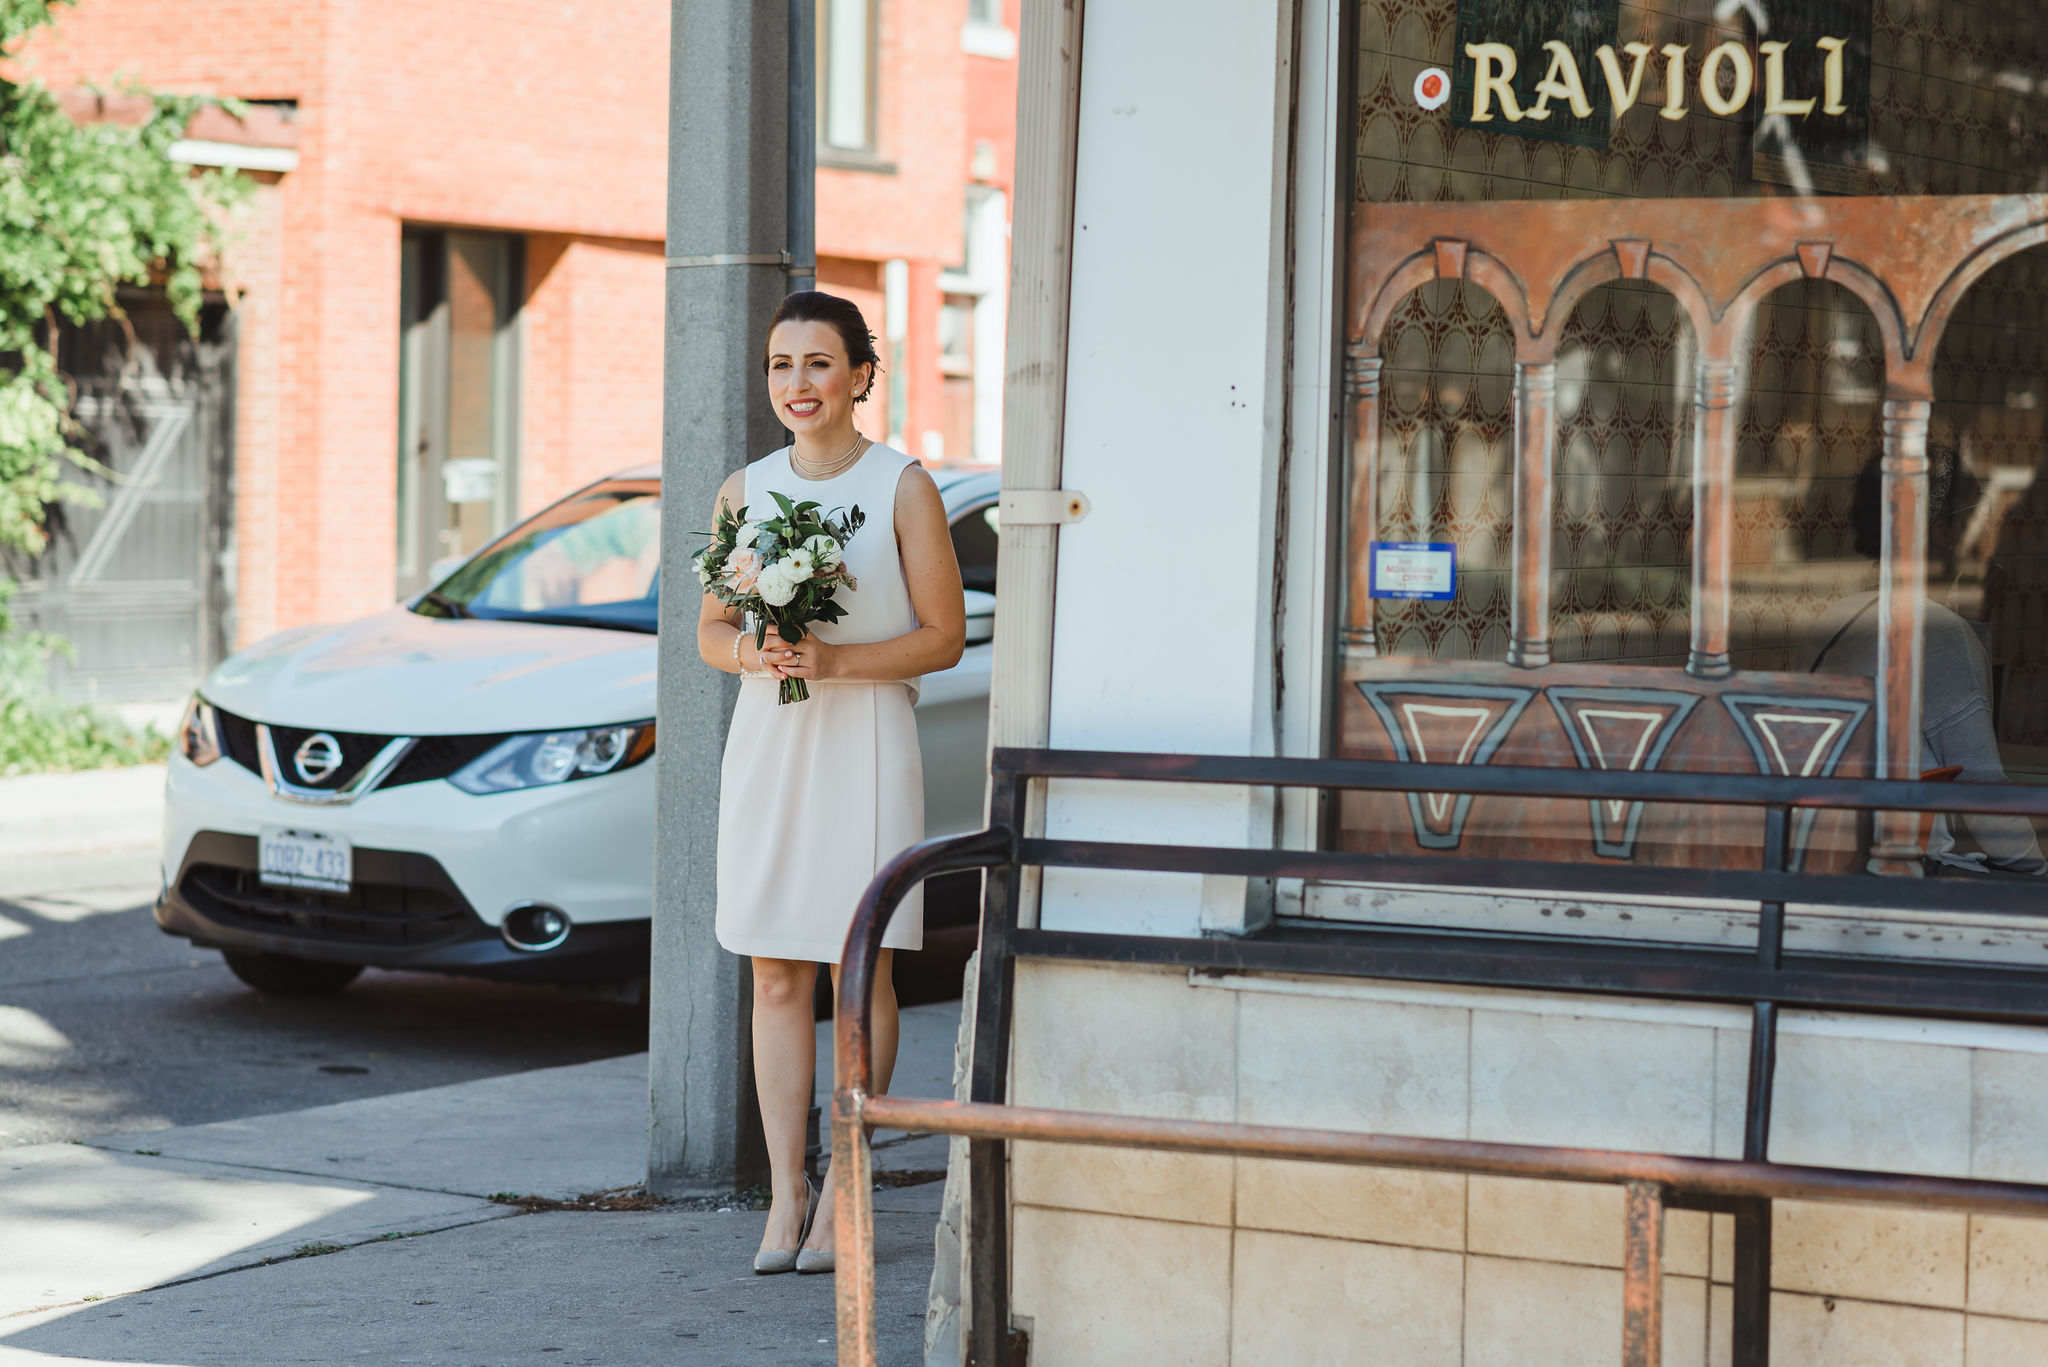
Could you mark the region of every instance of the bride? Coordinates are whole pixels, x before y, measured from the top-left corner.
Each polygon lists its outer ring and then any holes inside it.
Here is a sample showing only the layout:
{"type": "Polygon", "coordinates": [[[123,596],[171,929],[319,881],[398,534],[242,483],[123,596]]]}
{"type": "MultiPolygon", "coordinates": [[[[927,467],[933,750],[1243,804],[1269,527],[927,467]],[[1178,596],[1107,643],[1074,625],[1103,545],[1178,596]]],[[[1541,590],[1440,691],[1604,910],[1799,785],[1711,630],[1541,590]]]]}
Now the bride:
{"type": "MultiPolygon", "coordinates": [[[[765,361],[770,399],[794,442],[729,477],[719,494],[722,506],[773,507],[772,492],[835,509],[860,507],[868,522],[845,546],[845,560],[859,587],[836,595],[847,613],[792,644],[771,629],[759,651],[735,612],[707,593],[700,608],[699,649],[706,664],[743,678],[722,764],[716,932],[723,948],[751,958],[755,1073],[771,1169],[772,1203],[754,1268],[758,1274],[833,1270],[832,1172],[818,1192],[804,1175],[803,1158],[815,1060],[813,993],[818,963],[837,965],[858,899],[881,865],[923,836],[922,774],[913,710],[920,676],[957,664],[964,642],[964,596],[940,494],[930,476],[907,455],[859,435],[852,413],[871,391],[879,367],[872,336],[852,301],[808,290],[787,296],[770,322],[765,361]],[[803,678],[812,689],[809,701],[778,705],[777,682],[803,678]]],[[[899,1023],[890,972],[893,949],[921,947],[922,892],[906,897],[883,944],[872,1007],[875,1090],[886,1091],[895,1059],[899,1023]]]]}

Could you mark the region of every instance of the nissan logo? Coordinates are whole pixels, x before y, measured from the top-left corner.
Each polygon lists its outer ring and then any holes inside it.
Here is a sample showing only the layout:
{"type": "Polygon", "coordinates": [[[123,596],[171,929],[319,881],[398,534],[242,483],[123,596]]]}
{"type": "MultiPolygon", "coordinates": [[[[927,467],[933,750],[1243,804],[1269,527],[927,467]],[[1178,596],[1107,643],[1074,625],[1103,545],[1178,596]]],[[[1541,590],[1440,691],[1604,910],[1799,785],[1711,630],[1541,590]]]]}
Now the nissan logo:
{"type": "Polygon", "coordinates": [[[343,754],[339,743],[332,735],[322,732],[308,737],[297,749],[293,758],[294,767],[302,780],[310,784],[318,784],[332,776],[342,764],[343,754]]]}

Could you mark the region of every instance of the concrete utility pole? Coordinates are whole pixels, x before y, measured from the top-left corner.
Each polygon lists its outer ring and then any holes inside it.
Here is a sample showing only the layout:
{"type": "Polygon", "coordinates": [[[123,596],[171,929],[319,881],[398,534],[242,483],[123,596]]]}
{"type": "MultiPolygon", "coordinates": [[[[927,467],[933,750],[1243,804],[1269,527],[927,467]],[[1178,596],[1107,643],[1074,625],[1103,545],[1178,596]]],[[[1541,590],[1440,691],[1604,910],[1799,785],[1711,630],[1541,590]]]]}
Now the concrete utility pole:
{"type": "Polygon", "coordinates": [[[790,14],[787,7],[753,0],[672,0],[663,461],[663,593],[660,618],[659,767],[650,1029],[649,1187],[659,1195],[678,1196],[724,1193],[766,1178],[752,1074],[749,985],[742,960],[717,946],[714,930],[720,761],[738,681],[702,665],[695,645],[699,595],[690,556],[701,547],[718,488],[730,472],[784,444],[786,437],[767,402],[759,361],[766,323],[787,288],[789,224],[790,14]]]}

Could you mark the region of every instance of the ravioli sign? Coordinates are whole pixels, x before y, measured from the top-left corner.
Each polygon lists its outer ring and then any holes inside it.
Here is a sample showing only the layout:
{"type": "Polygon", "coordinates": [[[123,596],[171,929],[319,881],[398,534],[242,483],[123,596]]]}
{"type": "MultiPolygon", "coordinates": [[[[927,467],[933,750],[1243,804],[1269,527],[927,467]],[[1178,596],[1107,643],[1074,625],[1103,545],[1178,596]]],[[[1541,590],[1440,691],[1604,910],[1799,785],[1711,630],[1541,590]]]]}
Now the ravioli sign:
{"type": "Polygon", "coordinates": [[[1868,193],[1869,187],[1870,84],[1872,0],[1804,0],[1800,5],[1774,7],[1770,37],[1787,42],[1787,85],[1796,90],[1828,89],[1830,61],[1839,73],[1846,64],[1846,82],[1837,99],[1846,111],[1823,117],[1772,116],[1759,109],[1753,135],[1752,178],[1783,185],[1805,192],[1868,193]],[[1820,47],[1820,39],[1833,36],[1846,40],[1846,50],[1820,47]]]}
{"type": "MultiPolygon", "coordinates": [[[[1659,118],[1678,122],[1698,111],[1725,118],[1752,110],[1758,120],[1778,127],[1820,119],[1867,124],[1867,89],[1852,106],[1846,86],[1850,37],[1823,33],[1801,37],[1797,53],[1784,37],[1749,44],[1732,40],[1715,43],[1616,43],[1616,5],[1576,0],[1462,0],[1459,19],[1459,52],[1452,117],[1456,124],[1601,148],[1608,146],[1613,121],[1639,104],[1656,106],[1659,118]],[[1493,34],[1511,27],[1519,34],[1517,42],[1479,38],[1483,19],[1493,34]],[[1543,22],[1555,26],[1548,32],[1530,30],[1543,22]]],[[[1860,60],[1867,51],[1867,36],[1853,44],[1860,60]]]]}
{"type": "Polygon", "coordinates": [[[1602,149],[1609,145],[1612,110],[1600,88],[1582,89],[1580,103],[1544,101],[1542,94],[1527,85],[1554,44],[1569,53],[1573,71],[1594,72],[1597,51],[1618,41],[1618,0],[1460,0],[1456,27],[1451,122],[1498,131],[1508,122],[1501,117],[1497,85],[1488,91],[1484,119],[1474,120],[1478,64],[1466,54],[1474,47],[1503,48],[1516,55],[1522,88],[1516,92],[1516,106],[1525,116],[1506,129],[1520,135],[1602,149]],[[1543,101],[1544,117],[1528,118],[1526,112],[1543,101]]]}

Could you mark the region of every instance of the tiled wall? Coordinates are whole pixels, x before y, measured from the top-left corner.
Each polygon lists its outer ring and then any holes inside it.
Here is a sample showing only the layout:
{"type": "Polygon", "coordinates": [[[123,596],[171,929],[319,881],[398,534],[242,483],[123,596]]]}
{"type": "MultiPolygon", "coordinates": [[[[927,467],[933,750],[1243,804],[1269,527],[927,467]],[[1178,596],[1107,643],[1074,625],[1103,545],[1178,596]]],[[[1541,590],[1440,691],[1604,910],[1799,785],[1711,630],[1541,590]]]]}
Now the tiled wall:
{"type": "MultiPolygon", "coordinates": [[[[1622,1232],[1619,1188],[1025,1144],[1013,1156],[1013,1310],[1031,1326],[1033,1364],[1371,1364],[1387,1367],[1594,1367],[1619,1361],[1622,1232]]],[[[1422,1135],[1738,1156],[1748,1044],[1746,1011],[1312,979],[1240,978],[1193,986],[1183,971],[1027,963],[1018,966],[1013,1098],[1020,1104],[1422,1135]]],[[[1783,1202],[1775,1214],[1773,1357],[1787,1367],[2017,1367],[2048,1362],[2048,1222],[1783,1202]]],[[[1787,1015],[1781,1043],[1772,1157],[1782,1161],[2048,1181],[2048,1031],[1787,1015]]],[[[1665,1231],[1665,1363],[1684,1367],[1729,1361],[1732,1222],[1671,1211],[1665,1231]]]]}

